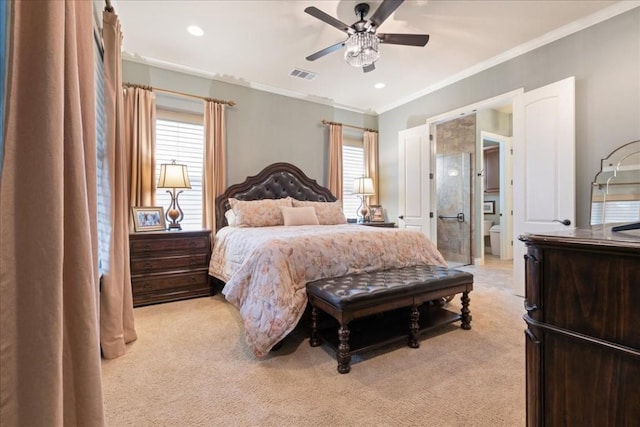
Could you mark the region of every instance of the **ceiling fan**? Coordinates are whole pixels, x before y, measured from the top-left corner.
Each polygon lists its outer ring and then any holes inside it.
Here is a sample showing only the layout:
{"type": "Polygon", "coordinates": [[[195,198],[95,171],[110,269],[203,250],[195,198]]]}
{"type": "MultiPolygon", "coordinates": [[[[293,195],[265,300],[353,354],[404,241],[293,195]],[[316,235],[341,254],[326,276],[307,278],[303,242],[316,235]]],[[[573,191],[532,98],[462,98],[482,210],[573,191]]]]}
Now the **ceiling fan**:
{"type": "Polygon", "coordinates": [[[375,34],[378,28],[400,5],[405,0],[384,0],[369,20],[364,20],[370,9],[369,3],[360,3],[355,6],[355,13],[360,19],[350,26],[344,23],[313,6],[305,8],[305,12],[338,29],[348,34],[347,39],[319,51],[306,57],[308,61],[313,61],[346,46],[345,59],[351,66],[362,67],[364,72],[369,72],[375,70],[375,61],[379,58],[378,43],[414,46],[425,46],[429,39],[429,35],[417,34],[375,34]]]}

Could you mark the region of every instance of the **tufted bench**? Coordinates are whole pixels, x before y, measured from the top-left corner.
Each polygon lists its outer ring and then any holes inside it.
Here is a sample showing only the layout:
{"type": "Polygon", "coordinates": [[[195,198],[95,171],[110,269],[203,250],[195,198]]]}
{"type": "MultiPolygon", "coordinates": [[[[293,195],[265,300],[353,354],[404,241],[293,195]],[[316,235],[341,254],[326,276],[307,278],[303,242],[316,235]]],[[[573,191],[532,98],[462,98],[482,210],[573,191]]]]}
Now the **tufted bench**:
{"type": "Polygon", "coordinates": [[[461,293],[461,315],[439,308],[450,316],[437,315],[435,321],[428,325],[429,328],[460,320],[462,329],[471,329],[471,317],[469,309],[469,293],[473,288],[473,275],[459,270],[427,265],[408,267],[322,279],[310,282],[306,286],[308,298],[311,305],[311,330],[310,345],[314,347],[321,345],[318,327],[318,308],[339,321],[337,353],[338,372],[345,374],[350,371],[351,351],[349,344],[349,324],[352,320],[405,307],[410,307],[408,327],[408,345],[412,348],[418,348],[420,331],[427,328],[420,326],[420,305],[461,293]]]}

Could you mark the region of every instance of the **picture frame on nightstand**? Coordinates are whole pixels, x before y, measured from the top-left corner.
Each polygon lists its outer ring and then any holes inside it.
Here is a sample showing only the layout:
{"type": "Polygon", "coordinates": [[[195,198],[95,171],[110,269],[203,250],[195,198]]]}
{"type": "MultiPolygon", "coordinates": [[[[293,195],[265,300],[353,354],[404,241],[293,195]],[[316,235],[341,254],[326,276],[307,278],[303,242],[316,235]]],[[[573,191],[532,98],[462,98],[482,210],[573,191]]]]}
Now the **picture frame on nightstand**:
{"type": "Polygon", "coordinates": [[[383,209],[381,205],[369,205],[371,222],[383,222],[385,221],[383,209]]]}
{"type": "Polygon", "coordinates": [[[163,207],[132,207],[132,212],[135,232],[158,231],[166,230],[166,225],[163,207]]]}

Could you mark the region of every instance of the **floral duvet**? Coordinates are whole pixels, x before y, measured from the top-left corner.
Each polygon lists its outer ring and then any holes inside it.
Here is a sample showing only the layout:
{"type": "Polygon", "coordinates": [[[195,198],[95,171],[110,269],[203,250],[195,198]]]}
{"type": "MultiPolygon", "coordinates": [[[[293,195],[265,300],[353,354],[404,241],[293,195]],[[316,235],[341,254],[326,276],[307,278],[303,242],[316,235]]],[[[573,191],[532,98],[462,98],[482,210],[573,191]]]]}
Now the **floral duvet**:
{"type": "Polygon", "coordinates": [[[402,229],[383,228],[344,224],[340,225],[306,226],[282,226],[251,228],[224,227],[217,233],[209,268],[209,274],[225,282],[223,293],[228,301],[238,307],[244,323],[247,343],[257,358],[264,357],[272,347],[292,331],[303,314],[307,301],[305,286],[307,282],[327,277],[335,277],[357,273],[423,264],[447,266],[445,262],[433,243],[421,232],[402,229]]]}

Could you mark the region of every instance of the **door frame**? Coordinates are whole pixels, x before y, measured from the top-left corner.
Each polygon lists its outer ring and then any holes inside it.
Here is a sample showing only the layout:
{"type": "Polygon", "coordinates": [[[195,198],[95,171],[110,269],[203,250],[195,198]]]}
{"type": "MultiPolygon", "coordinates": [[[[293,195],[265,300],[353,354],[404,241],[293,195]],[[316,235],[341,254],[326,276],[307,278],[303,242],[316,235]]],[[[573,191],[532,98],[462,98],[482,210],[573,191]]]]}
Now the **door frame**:
{"type": "MultiPolygon", "coordinates": [[[[463,115],[472,114],[479,110],[489,109],[493,107],[509,104],[513,107],[514,100],[525,93],[524,88],[520,88],[509,92],[471,104],[428,118],[426,121],[429,132],[433,137],[431,144],[432,150],[430,170],[435,170],[436,146],[435,126],[440,123],[448,121],[459,117],[463,115]]],[[[471,247],[472,251],[474,263],[479,264],[484,261],[484,254],[479,258],[477,255],[480,250],[478,242],[483,242],[481,215],[478,214],[482,212],[482,198],[477,196],[482,189],[482,179],[479,185],[476,181],[473,186],[475,196],[473,201],[472,212],[474,229],[472,233],[475,248],[471,247]]],[[[435,179],[431,182],[430,194],[435,195],[430,202],[432,211],[437,218],[437,191],[435,179]]],[[[475,161],[476,171],[481,171],[483,168],[481,156],[475,155],[475,161]]],[[[476,141],[476,153],[481,152],[482,148],[482,139],[476,141]]],[[[437,230],[433,230],[433,236],[437,235],[437,230]]],[[[433,228],[437,228],[437,224],[433,223],[433,228]]],[[[512,240],[514,236],[510,236],[512,240]]]]}

